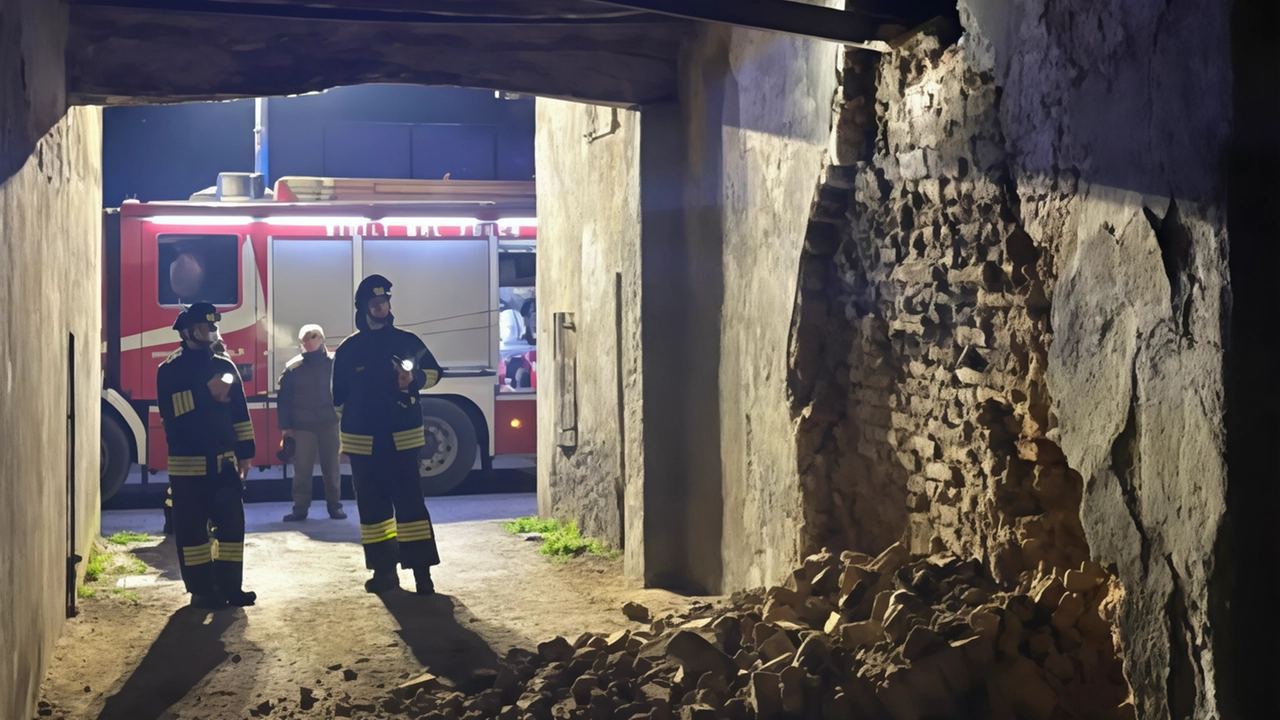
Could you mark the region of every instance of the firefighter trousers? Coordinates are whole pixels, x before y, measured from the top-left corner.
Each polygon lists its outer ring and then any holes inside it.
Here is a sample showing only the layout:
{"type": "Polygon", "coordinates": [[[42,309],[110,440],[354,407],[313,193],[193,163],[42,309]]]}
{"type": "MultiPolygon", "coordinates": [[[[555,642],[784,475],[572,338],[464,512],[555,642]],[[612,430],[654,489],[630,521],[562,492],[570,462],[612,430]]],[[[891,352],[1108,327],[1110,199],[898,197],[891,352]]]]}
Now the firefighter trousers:
{"type": "Polygon", "coordinates": [[[225,463],[219,473],[212,475],[171,477],[173,521],[182,577],[188,593],[206,595],[240,592],[242,588],[245,527],[242,479],[232,463],[225,463]]]}
{"type": "Polygon", "coordinates": [[[349,454],[366,566],[376,572],[394,570],[397,562],[407,569],[427,568],[440,562],[430,518],[420,486],[417,449],[367,456],[349,454]]]}

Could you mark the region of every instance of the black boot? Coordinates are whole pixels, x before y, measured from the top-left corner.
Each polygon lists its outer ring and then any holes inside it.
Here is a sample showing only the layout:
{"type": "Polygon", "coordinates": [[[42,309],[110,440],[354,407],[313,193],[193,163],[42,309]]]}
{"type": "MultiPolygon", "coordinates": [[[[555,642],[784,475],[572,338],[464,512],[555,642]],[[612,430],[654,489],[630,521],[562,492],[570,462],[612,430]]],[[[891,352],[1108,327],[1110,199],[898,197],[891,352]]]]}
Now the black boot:
{"type": "Polygon", "coordinates": [[[290,522],[303,521],[307,519],[309,513],[296,510],[287,515],[283,516],[283,522],[290,522]]]}
{"type": "Polygon", "coordinates": [[[228,605],[239,607],[244,607],[254,605],[256,601],[256,593],[244,591],[242,589],[243,577],[243,564],[239,562],[227,562],[218,560],[213,563],[215,572],[216,584],[220,594],[228,605]]]}
{"type": "Polygon", "coordinates": [[[416,594],[421,595],[431,595],[435,594],[435,590],[429,567],[425,568],[415,568],[414,572],[416,587],[416,594]]]}
{"type": "Polygon", "coordinates": [[[207,593],[192,593],[190,605],[194,607],[211,610],[218,610],[226,608],[228,604],[226,599],[220,594],[216,592],[209,592],[207,593]]]}
{"type": "Polygon", "coordinates": [[[380,594],[400,588],[399,578],[397,572],[393,569],[387,570],[375,570],[373,577],[365,582],[365,587],[367,592],[376,594],[380,594]]]}

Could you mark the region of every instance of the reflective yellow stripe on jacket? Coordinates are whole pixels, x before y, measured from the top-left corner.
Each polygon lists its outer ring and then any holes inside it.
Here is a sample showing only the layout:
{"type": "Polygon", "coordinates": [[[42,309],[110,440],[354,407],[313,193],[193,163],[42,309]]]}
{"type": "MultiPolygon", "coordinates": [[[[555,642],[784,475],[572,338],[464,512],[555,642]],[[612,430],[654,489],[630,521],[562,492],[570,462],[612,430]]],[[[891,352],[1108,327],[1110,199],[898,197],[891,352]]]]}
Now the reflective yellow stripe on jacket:
{"type": "Polygon", "coordinates": [[[393,440],[397,451],[407,450],[421,447],[425,445],[425,440],[424,429],[420,427],[410,429],[393,433],[393,440]]]}
{"type": "Polygon", "coordinates": [[[234,425],[237,435],[237,439],[240,441],[254,440],[254,435],[253,426],[251,421],[244,421],[234,425]]]}
{"type": "Polygon", "coordinates": [[[171,477],[182,477],[203,476],[207,474],[207,459],[203,456],[168,456],[168,472],[171,477]]]}
{"type": "Polygon", "coordinates": [[[369,435],[360,435],[342,432],[341,435],[341,451],[349,455],[372,455],[373,436],[369,435]]]}
{"type": "MultiPolygon", "coordinates": [[[[210,474],[208,459],[203,456],[168,456],[168,472],[171,477],[187,477],[204,476],[210,474]]],[[[223,462],[228,462],[234,466],[237,462],[235,451],[229,451],[215,457],[213,464],[215,473],[219,471],[223,462]]]]}
{"type": "Polygon", "coordinates": [[[194,402],[192,392],[188,390],[172,394],[173,414],[177,417],[194,410],[194,402]]]}
{"type": "Polygon", "coordinates": [[[369,525],[361,524],[362,543],[366,545],[382,542],[397,538],[397,527],[394,519],[389,519],[380,523],[369,525]]]}

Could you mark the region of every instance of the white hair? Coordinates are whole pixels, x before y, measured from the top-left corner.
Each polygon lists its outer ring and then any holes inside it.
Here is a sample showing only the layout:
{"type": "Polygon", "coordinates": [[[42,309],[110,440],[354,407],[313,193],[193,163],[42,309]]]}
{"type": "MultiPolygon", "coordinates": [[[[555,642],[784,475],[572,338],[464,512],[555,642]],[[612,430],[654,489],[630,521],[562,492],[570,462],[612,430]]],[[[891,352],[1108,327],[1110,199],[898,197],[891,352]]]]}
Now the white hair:
{"type": "Polygon", "coordinates": [[[307,324],[300,329],[298,337],[299,342],[303,341],[309,336],[314,335],[318,335],[321,339],[325,339],[325,335],[321,326],[317,324],[307,324]]]}

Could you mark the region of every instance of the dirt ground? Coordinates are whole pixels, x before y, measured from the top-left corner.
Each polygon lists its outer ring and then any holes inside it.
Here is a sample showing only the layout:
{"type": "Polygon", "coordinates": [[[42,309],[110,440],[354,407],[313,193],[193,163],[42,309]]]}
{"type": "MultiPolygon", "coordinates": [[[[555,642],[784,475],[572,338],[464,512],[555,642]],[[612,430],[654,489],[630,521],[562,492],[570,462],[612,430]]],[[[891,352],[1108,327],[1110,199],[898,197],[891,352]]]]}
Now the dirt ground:
{"type": "MultiPolygon", "coordinates": [[[[326,717],[331,698],[381,698],[406,679],[427,671],[458,681],[494,664],[512,647],[530,648],[559,634],[572,640],[583,631],[603,632],[642,627],[623,616],[620,607],[629,599],[646,605],[656,614],[687,609],[694,600],[663,591],[642,589],[622,577],[622,560],[588,556],[557,565],[538,552],[538,544],[504,532],[500,521],[536,512],[532,494],[434,498],[430,503],[443,562],[433,573],[439,595],[422,598],[405,591],[378,598],[363,591],[364,569],[353,503],[347,521],[329,520],[318,502],[310,520],[299,524],[279,521],[290,508],[285,502],[248,505],[245,588],[258,592],[257,606],[214,613],[190,608],[179,577],[172,538],[129,548],[151,567],[146,574],[122,577],[123,588],[80,600],[80,615],[67,622],[42,689],[42,716],[126,720],[251,718],[268,709],[272,716],[326,717]],[[299,710],[302,687],[321,700],[310,714],[299,710]]],[[[103,535],[129,529],[159,535],[164,520],[160,510],[104,512],[103,535]]],[[[413,588],[412,574],[402,571],[403,587],[413,588]]]]}

